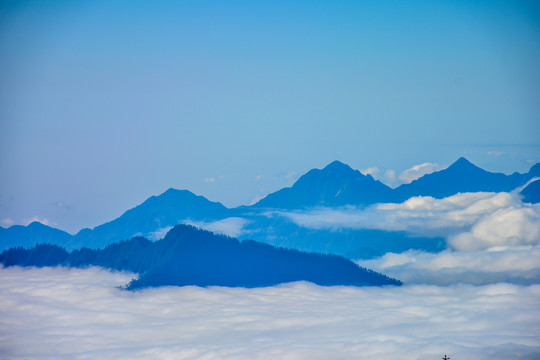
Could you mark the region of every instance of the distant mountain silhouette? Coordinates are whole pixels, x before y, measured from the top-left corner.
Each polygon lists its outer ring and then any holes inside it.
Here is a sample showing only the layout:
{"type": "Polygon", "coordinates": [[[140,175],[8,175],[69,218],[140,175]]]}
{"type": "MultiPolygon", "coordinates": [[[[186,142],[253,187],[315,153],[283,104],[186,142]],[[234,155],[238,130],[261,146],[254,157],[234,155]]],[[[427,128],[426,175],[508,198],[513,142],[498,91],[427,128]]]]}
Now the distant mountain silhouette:
{"type": "Polygon", "coordinates": [[[0,251],[15,246],[20,246],[28,248],[40,243],[50,243],[62,246],[68,246],[74,237],[71,234],[48,226],[38,222],[33,222],[27,226],[17,225],[6,228],[0,227],[0,251]]]}
{"type": "MultiPolygon", "coordinates": [[[[392,189],[371,177],[363,174],[338,161],[333,162],[322,169],[312,169],[304,175],[290,188],[284,188],[267,196],[254,205],[231,209],[185,190],[170,189],[158,196],[152,196],[141,204],[127,211],[118,218],[92,229],[84,229],[74,236],[38,223],[27,226],[13,226],[8,229],[0,228],[0,250],[15,246],[30,247],[40,243],[56,244],[69,250],[85,247],[99,249],[111,244],[137,236],[144,236],[154,240],[161,238],[167,230],[185,220],[213,222],[233,216],[248,219],[249,236],[258,241],[301,250],[336,254],[353,257],[364,257],[410,249],[419,249],[427,251],[438,251],[444,249],[444,239],[423,238],[400,232],[391,232],[380,230],[352,230],[348,231],[312,230],[299,227],[288,220],[268,218],[264,213],[269,209],[293,210],[317,207],[338,207],[348,205],[361,206],[374,203],[401,202],[413,196],[430,196],[441,198],[464,192],[489,191],[510,191],[522,186],[535,177],[540,177],[540,164],[536,164],[525,174],[516,173],[509,175],[488,172],[474,165],[464,158],[460,158],[447,169],[424,176],[410,183],[392,189]]],[[[524,201],[534,202],[537,182],[523,190],[524,201]]]]}
{"type": "Polygon", "coordinates": [[[151,236],[153,232],[177,225],[179,221],[187,219],[196,220],[211,220],[225,217],[229,210],[220,203],[210,201],[204,197],[198,196],[187,190],[178,190],[170,188],[159,196],[152,196],[141,204],[127,211],[117,219],[91,229],[82,229],[74,238],[70,248],[78,248],[83,246],[93,248],[102,248],[107,245],[139,235],[144,236],[151,236]]]}
{"type": "Polygon", "coordinates": [[[536,176],[540,176],[540,164],[538,163],[532,167],[528,173],[522,174],[516,172],[510,175],[506,175],[501,173],[492,173],[484,170],[476,166],[463,157],[461,157],[448,168],[440,171],[425,175],[409,184],[403,184],[395,189],[395,193],[399,201],[404,201],[414,196],[431,196],[437,198],[442,198],[465,192],[507,192],[515,189],[524,184],[532,178],[536,176]]]}
{"type": "Polygon", "coordinates": [[[390,201],[394,199],[392,189],[379,181],[375,180],[369,175],[365,175],[338,161],[334,161],[321,170],[313,169],[304,175],[290,188],[284,188],[267,196],[250,207],[255,208],[298,209],[319,206],[335,207],[352,204],[356,205],[390,201]]]}
{"type": "Polygon", "coordinates": [[[333,255],[310,254],[276,247],[252,241],[241,242],[236,239],[218,235],[186,225],[178,225],[168,232],[163,240],[151,242],[141,237],[107,246],[104,250],[80,249],[68,254],[64,249],[50,245],[39,245],[32,249],[15,248],[7,250],[0,254],[0,262],[7,266],[17,265],[26,266],[51,266],[58,265],[81,266],[96,265],[108,268],[138,272],[140,276],[129,284],[128,289],[135,289],[158,286],[176,285],[261,287],[296,281],[308,281],[321,285],[351,285],[362,286],[401,285],[399,281],[359,266],[345,258],[333,255]]]}
{"type": "Polygon", "coordinates": [[[438,252],[446,249],[446,241],[440,237],[430,237],[420,236],[402,231],[391,231],[372,229],[312,229],[298,225],[283,216],[268,216],[268,214],[247,213],[243,216],[250,221],[245,227],[244,235],[240,235],[241,239],[247,238],[266,243],[274,246],[295,249],[302,251],[339,255],[352,259],[365,259],[377,257],[389,252],[398,253],[412,249],[430,252],[438,252]]]}
{"type": "Polygon", "coordinates": [[[521,191],[521,195],[523,195],[523,202],[535,204],[540,202],[540,180],[537,180],[532,182],[528,185],[521,191]]]}

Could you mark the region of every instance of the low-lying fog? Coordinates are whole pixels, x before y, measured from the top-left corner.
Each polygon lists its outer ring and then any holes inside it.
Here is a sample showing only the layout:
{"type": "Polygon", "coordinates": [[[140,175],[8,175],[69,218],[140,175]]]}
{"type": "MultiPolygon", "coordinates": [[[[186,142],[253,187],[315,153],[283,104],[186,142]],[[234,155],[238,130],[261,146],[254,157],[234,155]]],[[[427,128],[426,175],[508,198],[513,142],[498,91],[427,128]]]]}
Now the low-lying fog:
{"type": "Polygon", "coordinates": [[[227,288],[170,287],[131,292],[117,288],[129,281],[134,274],[106,271],[100,268],[78,269],[56,268],[14,268],[0,268],[0,358],[23,359],[279,359],[440,359],[445,353],[453,359],[538,359],[540,355],[540,285],[518,285],[503,283],[488,285],[453,284],[448,286],[420,285],[381,288],[323,287],[301,282],[259,289],[227,288]]]}

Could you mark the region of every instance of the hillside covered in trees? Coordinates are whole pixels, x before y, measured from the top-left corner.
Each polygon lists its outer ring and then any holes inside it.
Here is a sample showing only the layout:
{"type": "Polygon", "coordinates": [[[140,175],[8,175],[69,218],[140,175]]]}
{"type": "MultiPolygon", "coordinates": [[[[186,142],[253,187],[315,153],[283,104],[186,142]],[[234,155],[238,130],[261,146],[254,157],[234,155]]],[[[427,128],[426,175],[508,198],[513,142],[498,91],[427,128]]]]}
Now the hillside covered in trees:
{"type": "Polygon", "coordinates": [[[178,225],[169,231],[163,240],[153,242],[141,237],[113,244],[101,250],[83,248],[69,253],[65,249],[52,245],[38,245],[31,249],[15,248],[9,249],[0,254],[0,262],[7,266],[56,266],[60,265],[75,267],[98,266],[110,269],[131,271],[138,273],[139,277],[130,282],[127,289],[138,289],[148,287],[173,285],[182,286],[188,285],[207,286],[255,287],[270,286],[282,283],[298,281],[307,281],[326,286],[339,285],[371,286],[392,285],[401,285],[400,281],[361,267],[341,256],[315,254],[275,247],[249,240],[240,242],[236,239],[219,235],[187,225],[178,225]]]}

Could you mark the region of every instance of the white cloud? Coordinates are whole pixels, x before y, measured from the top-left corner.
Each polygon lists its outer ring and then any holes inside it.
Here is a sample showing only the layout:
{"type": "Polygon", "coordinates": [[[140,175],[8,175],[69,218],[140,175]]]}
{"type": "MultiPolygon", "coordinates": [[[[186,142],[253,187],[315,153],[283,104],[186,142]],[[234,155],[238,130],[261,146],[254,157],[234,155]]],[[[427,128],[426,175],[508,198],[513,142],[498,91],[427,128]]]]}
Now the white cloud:
{"type": "Polygon", "coordinates": [[[375,178],[376,178],[380,171],[380,169],[379,168],[375,166],[376,167],[371,167],[364,169],[360,170],[360,172],[364,175],[370,175],[375,178]]]}
{"type": "Polygon", "coordinates": [[[393,170],[386,170],[384,174],[383,182],[386,184],[393,186],[397,184],[397,180],[395,171],[393,170]]]}
{"type": "Polygon", "coordinates": [[[164,238],[167,233],[173,228],[172,226],[168,226],[156,230],[152,232],[151,232],[146,236],[149,240],[156,241],[164,238]]]}
{"type": "Polygon", "coordinates": [[[196,227],[204,229],[216,233],[226,235],[232,237],[237,237],[245,233],[244,228],[249,222],[247,219],[238,217],[231,217],[212,222],[197,221],[189,220],[185,220],[181,223],[192,225],[196,227]]]}
{"type": "Polygon", "coordinates": [[[0,221],[0,225],[6,228],[10,227],[10,226],[14,225],[14,221],[10,218],[5,218],[1,220],[0,221]]]}
{"type": "Polygon", "coordinates": [[[382,288],[322,287],[306,283],[296,283],[257,289],[227,288],[169,287],[130,292],[116,288],[132,278],[129,274],[101,270],[97,268],[84,269],[44,268],[0,268],[0,330],[0,357],[12,359],[78,359],[97,358],[120,359],[269,359],[440,359],[444,353],[454,359],[497,360],[538,358],[540,354],[540,303],[540,285],[522,286],[502,284],[484,286],[456,285],[445,287],[420,285],[382,288]]]}
{"type": "Polygon", "coordinates": [[[500,209],[482,218],[474,224],[471,230],[448,238],[449,245],[456,249],[464,251],[470,251],[484,249],[500,245],[516,245],[539,244],[540,240],[540,207],[536,206],[516,208],[506,208],[500,209]]]}
{"type": "Polygon", "coordinates": [[[216,178],[215,180],[215,177],[210,177],[212,178],[205,178],[204,181],[208,183],[212,183],[215,182],[216,178]]]}
{"type": "Polygon", "coordinates": [[[493,156],[497,156],[495,157],[507,154],[505,152],[495,151],[489,151],[488,150],[487,155],[493,156]]]}
{"type": "Polygon", "coordinates": [[[396,231],[404,231],[423,236],[442,236],[447,238],[449,245],[458,250],[477,250],[499,245],[527,245],[540,244],[540,205],[523,204],[518,193],[485,193],[479,192],[458,194],[444,199],[436,199],[432,197],[414,197],[402,203],[396,204],[391,203],[377,204],[364,208],[349,207],[339,208],[319,208],[307,211],[299,211],[289,212],[277,211],[270,213],[285,217],[300,226],[315,229],[378,229],[396,231]]]}
{"type": "Polygon", "coordinates": [[[381,257],[374,259],[357,261],[360,265],[386,274],[393,277],[397,277],[407,284],[423,284],[446,285],[460,283],[468,283],[477,285],[504,282],[510,282],[516,284],[540,284],[540,246],[501,247],[495,247],[488,250],[465,252],[447,250],[440,253],[429,253],[413,250],[398,254],[388,253],[381,257]]]}
{"type": "Polygon", "coordinates": [[[297,171],[292,171],[288,173],[285,176],[286,179],[291,179],[295,177],[297,173],[295,172],[297,171]]]}
{"type": "Polygon", "coordinates": [[[248,205],[252,205],[263,199],[266,196],[258,195],[256,196],[252,199],[248,205]]]}
{"type": "Polygon", "coordinates": [[[370,167],[359,171],[364,175],[368,175],[372,176],[376,180],[378,180],[390,186],[394,186],[400,183],[398,183],[395,171],[390,169],[385,170],[381,169],[377,167],[370,167]]]}
{"type": "Polygon", "coordinates": [[[263,177],[263,175],[259,175],[257,176],[256,176],[255,180],[258,181],[260,181],[263,177]]]}
{"type": "Polygon", "coordinates": [[[399,174],[398,179],[403,183],[409,183],[423,176],[443,169],[440,165],[426,162],[421,164],[415,165],[410,168],[405,170],[399,174]]]}
{"type": "Polygon", "coordinates": [[[26,219],[25,221],[25,225],[28,225],[33,222],[38,222],[44,225],[48,225],[47,226],[51,223],[50,222],[48,219],[44,218],[40,218],[36,216],[32,217],[34,218],[26,219]]]}

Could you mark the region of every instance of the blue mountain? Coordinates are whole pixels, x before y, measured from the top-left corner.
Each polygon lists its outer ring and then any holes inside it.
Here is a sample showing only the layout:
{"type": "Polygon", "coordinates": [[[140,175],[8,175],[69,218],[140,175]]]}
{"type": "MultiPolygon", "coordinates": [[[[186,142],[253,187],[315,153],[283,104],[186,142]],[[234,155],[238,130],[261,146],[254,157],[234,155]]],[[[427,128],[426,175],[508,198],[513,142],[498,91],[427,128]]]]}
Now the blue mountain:
{"type": "Polygon", "coordinates": [[[138,235],[149,236],[154,232],[177,225],[179,221],[187,219],[196,220],[213,220],[222,218],[227,216],[229,209],[217,202],[210,201],[204,197],[198,196],[187,190],[178,190],[170,188],[159,196],[152,196],[141,204],[127,211],[118,218],[92,229],[84,229],[77,233],[68,249],[78,248],[83,246],[91,248],[102,248],[110,244],[131,238],[138,235]]]}
{"type": "Polygon", "coordinates": [[[396,188],[394,192],[399,201],[404,201],[414,196],[431,196],[435,198],[444,198],[458,193],[471,192],[507,192],[525,184],[532,178],[540,175],[540,162],[533,166],[528,173],[522,174],[516,172],[510,175],[506,175],[501,173],[492,173],[484,170],[476,166],[463,157],[462,157],[446,169],[426,175],[408,184],[404,184],[396,188]]]}
{"type": "Polygon", "coordinates": [[[4,228],[0,227],[0,251],[15,246],[19,246],[28,248],[40,243],[47,243],[56,244],[62,246],[68,246],[71,242],[73,238],[73,235],[37,222],[33,222],[27,226],[15,225],[8,228],[4,228]]]}
{"type": "MultiPolygon", "coordinates": [[[[84,229],[74,236],[38,223],[31,224],[27,227],[13,226],[8,229],[0,228],[0,250],[15,246],[30,247],[40,243],[56,244],[69,250],[85,247],[99,249],[111,244],[137,236],[145,236],[154,239],[160,238],[168,229],[184,220],[214,221],[237,215],[249,220],[249,236],[255,240],[278,246],[308,251],[337,254],[349,257],[370,257],[390,251],[395,252],[410,249],[419,249],[427,251],[440,251],[446,246],[444,240],[439,238],[423,238],[401,232],[390,232],[379,230],[346,230],[338,231],[304,229],[281,217],[268,218],[265,214],[266,209],[295,210],[319,206],[336,207],[347,205],[363,205],[380,202],[393,202],[404,201],[412,196],[430,196],[441,198],[461,192],[488,191],[509,191],[525,184],[534,177],[540,177],[540,164],[534,165],[528,173],[508,175],[488,172],[474,165],[464,158],[460,158],[447,169],[424,176],[408,184],[392,189],[369,176],[363,174],[338,161],[333,162],[322,169],[313,169],[301,177],[292,187],[282,189],[269,195],[254,205],[229,209],[218,203],[184,190],[169,189],[159,196],[153,196],[116,219],[92,229],[84,229]]],[[[536,198],[538,183],[532,183],[522,193],[525,201],[534,202],[536,198]]]]}
{"type": "Polygon", "coordinates": [[[523,197],[523,202],[535,204],[540,202],[540,180],[537,180],[532,182],[528,185],[520,192],[523,197]]]}
{"type": "Polygon", "coordinates": [[[284,188],[265,197],[250,208],[299,209],[320,206],[333,207],[347,205],[361,205],[392,201],[394,197],[392,189],[379,181],[375,180],[369,175],[363,175],[359,170],[354,170],[349,166],[338,161],[334,161],[322,169],[313,169],[301,177],[289,188],[284,188]]]}
{"type": "Polygon", "coordinates": [[[7,250],[0,254],[0,262],[7,266],[45,266],[64,265],[80,267],[95,265],[113,269],[134,271],[141,274],[128,285],[129,290],[149,287],[177,285],[252,287],[270,286],[286,282],[307,281],[326,286],[337,285],[371,286],[392,285],[401,285],[399,281],[359,266],[345,258],[333,255],[310,254],[276,247],[252,241],[241,241],[184,225],[178,225],[169,231],[163,240],[152,242],[140,237],[108,246],[102,250],[82,249],[69,253],[58,247],[51,245],[39,245],[32,249],[14,248],[7,250]]]}

